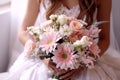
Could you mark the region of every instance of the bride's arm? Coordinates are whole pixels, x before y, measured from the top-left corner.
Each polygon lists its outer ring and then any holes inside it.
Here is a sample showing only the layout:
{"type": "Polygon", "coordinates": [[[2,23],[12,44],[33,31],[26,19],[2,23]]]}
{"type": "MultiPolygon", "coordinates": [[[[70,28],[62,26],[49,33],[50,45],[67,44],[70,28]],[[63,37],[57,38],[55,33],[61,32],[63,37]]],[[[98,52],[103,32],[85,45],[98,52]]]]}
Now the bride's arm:
{"type": "Polygon", "coordinates": [[[40,3],[39,5],[38,0],[28,0],[27,8],[25,16],[19,31],[18,37],[21,43],[24,45],[27,40],[31,38],[30,37],[26,31],[27,27],[32,26],[34,25],[38,15],[39,11],[39,7],[40,3]]]}
{"type": "Polygon", "coordinates": [[[109,22],[101,25],[100,24],[100,28],[103,30],[100,32],[99,39],[99,43],[98,44],[101,50],[101,51],[100,55],[102,55],[107,49],[109,45],[110,39],[110,19],[111,7],[111,0],[97,0],[98,2],[98,16],[97,17],[98,21],[109,21],[109,22]]]}

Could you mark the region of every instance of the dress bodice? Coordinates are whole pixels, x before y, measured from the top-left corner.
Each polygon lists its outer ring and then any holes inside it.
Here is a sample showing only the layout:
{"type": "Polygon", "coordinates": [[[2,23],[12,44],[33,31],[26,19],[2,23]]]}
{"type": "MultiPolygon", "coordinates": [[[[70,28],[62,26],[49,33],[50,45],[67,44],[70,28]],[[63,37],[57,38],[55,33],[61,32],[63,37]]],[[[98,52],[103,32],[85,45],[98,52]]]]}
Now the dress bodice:
{"type": "MultiPolygon", "coordinates": [[[[68,16],[71,16],[77,18],[80,12],[80,8],[79,5],[77,5],[69,9],[65,6],[63,5],[62,5],[52,14],[58,14],[56,15],[64,14],[68,16]]],[[[45,8],[41,2],[40,6],[40,10],[37,21],[36,22],[37,25],[39,25],[43,22],[46,21],[46,17],[45,13],[46,15],[46,10],[51,4],[49,0],[46,0],[45,4],[46,8],[45,8]]]]}

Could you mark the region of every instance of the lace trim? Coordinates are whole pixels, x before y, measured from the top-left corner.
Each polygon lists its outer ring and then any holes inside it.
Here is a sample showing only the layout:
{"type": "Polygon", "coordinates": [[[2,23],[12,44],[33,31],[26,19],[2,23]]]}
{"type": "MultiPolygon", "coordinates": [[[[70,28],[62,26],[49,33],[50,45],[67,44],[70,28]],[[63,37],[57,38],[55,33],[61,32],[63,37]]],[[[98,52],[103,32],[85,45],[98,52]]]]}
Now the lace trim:
{"type": "MultiPolygon", "coordinates": [[[[80,12],[80,8],[79,5],[77,5],[73,7],[70,9],[69,10],[66,6],[62,5],[53,13],[58,15],[63,14],[64,14],[68,16],[72,16],[76,18],[78,17],[80,12]]],[[[50,0],[46,0],[45,3],[47,9],[51,4],[50,0]]]]}
{"type": "Polygon", "coordinates": [[[68,16],[71,16],[77,18],[79,16],[80,10],[79,5],[74,6],[73,8],[69,9],[66,7],[62,5],[60,5],[62,6],[58,8],[55,12],[55,14],[61,15],[59,14],[64,14],[68,16]]]}

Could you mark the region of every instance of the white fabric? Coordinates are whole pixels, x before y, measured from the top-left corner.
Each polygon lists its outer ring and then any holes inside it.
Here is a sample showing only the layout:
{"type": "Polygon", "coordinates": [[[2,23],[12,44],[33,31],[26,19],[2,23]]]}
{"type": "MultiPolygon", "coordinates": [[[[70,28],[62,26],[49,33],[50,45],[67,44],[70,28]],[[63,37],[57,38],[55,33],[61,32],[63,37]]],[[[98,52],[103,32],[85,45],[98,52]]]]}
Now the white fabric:
{"type": "Polygon", "coordinates": [[[5,80],[6,76],[9,76],[9,73],[7,72],[3,73],[0,73],[0,80],[5,80]]]}
{"type": "MultiPolygon", "coordinates": [[[[90,69],[89,71],[89,69],[85,71],[83,71],[71,80],[120,80],[120,62],[119,64],[120,58],[120,54],[118,54],[118,52],[112,48],[108,48],[110,49],[98,60],[97,64],[96,64],[94,69],[90,69]]],[[[49,71],[48,69],[44,63],[38,59],[31,59],[26,57],[25,54],[26,53],[22,53],[11,68],[10,69],[10,74],[8,78],[5,80],[48,80],[49,78],[49,71]]],[[[41,4],[42,7],[40,7],[41,13],[39,14],[38,19],[36,23],[36,25],[37,25],[41,24],[37,22],[41,22],[41,23],[45,21],[46,19],[44,14],[45,12],[45,10],[41,4]]],[[[69,10],[66,10],[65,9],[65,7],[63,7],[60,9],[65,10],[65,15],[69,15],[68,14],[67,14],[69,10]]],[[[77,12],[74,12],[70,11],[73,12],[69,14],[70,15],[72,16],[72,15],[77,12]]],[[[57,13],[58,13],[62,11],[58,11],[57,13]]],[[[73,9],[74,8],[70,9],[71,10],[73,10],[73,9]]],[[[62,14],[61,12],[60,14],[62,14]]]]}
{"type": "Polygon", "coordinates": [[[120,30],[119,32],[120,26],[119,28],[120,20],[120,7],[118,6],[120,2],[120,0],[112,0],[112,8],[111,21],[111,47],[119,51],[120,51],[120,30]]]}
{"type": "MultiPolygon", "coordinates": [[[[97,64],[96,64],[94,69],[90,69],[82,72],[76,77],[71,80],[119,80],[120,78],[120,70],[119,72],[120,68],[120,62],[119,64],[120,59],[119,57],[120,55],[115,51],[114,51],[111,49],[108,53],[104,53],[106,54],[102,56],[101,59],[98,60],[97,64]],[[109,54],[109,52],[114,52],[114,54],[112,55],[109,54]],[[118,74],[118,78],[117,76],[118,74]]],[[[48,80],[49,74],[50,76],[48,68],[46,66],[43,62],[38,59],[30,59],[26,57],[25,58],[25,53],[22,53],[12,67],[11,66],[10,72],[10,76],[5,80],[48,80]]]]}
{"type": "Polygon", "coordinates": [[[24,16],[25,14],[27,2],[27,0],[11,0],[11,20],[10,35],[9,50],[10,55],[9,53],[10,61],[9,59],[10,63],[9,61],[9,66],[11,66],[21,52],[22,52],[23,48],[23,47],[20,43],[17,36],[18,35],[18,31],[21,24],[24,16]]]}

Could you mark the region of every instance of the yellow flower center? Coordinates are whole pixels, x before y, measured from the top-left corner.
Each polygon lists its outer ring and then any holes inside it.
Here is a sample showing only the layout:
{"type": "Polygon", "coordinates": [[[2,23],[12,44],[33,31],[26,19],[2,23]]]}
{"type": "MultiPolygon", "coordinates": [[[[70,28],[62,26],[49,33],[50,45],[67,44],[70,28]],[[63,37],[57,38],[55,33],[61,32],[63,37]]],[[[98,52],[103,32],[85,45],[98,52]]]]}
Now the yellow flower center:
{"type": "Polygon", "coordinates": [[[52,41],[50,41],[49,40],[48,45],[51,45],[52,43],[52,41]]]}
{"type": "Polygon", "coordinates": [[[67,54],[63,53],[62,56],[63,59],[66,59],[67,58],[67,54]]]}
{"type": "Polygon", "coordinates": [[[64,31],[65,33],[69,31],[67,30],[66,28],[64,31]]]}

